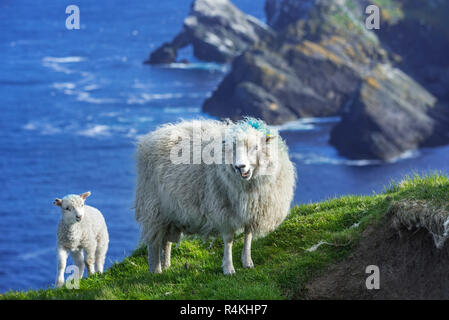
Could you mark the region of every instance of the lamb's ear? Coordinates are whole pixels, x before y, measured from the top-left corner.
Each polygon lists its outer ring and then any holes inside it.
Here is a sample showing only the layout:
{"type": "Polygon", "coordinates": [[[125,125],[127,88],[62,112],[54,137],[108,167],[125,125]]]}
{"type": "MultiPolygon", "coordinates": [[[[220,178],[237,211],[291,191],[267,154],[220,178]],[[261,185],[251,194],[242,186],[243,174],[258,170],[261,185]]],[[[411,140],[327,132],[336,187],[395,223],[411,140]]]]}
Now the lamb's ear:
{"type": "Polygon", "coordinates": [[[84,200],[91,195],[91,192],[89,191],[87,192],[86,192],[80,195],[80,197],[84,200]]]}
{"type": "Polygon", "coordinates": [[[62,206],[62,200],[58,198],[56,198],[53,204],[56,206],[62,206]]]}

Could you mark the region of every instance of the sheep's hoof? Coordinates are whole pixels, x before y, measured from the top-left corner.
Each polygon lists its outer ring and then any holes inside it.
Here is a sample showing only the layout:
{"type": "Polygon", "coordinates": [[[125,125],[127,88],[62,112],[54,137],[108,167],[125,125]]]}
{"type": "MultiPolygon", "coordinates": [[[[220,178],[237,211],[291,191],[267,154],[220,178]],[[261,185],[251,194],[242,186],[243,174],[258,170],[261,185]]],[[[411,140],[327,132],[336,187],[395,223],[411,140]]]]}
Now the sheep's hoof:
{"type": "Polygon", "coordinates": [[[236,273],[234,267],[229,267],[227,268],[223,268],[223,274],[226,275],[232,275],[236,273]]]}
{"type": "Polygon", "coordinates": [[[154,268],[150,268],[149,271],[151,273],[160,274],[162,273],[162,269],[159,265],[159,267],[152,269],[154,268]]]}
{"type": "Polygon", "coordinates": [[[254,268],[254,264],[252,260],[248,260],[250,261],[242,261],[242,264],[244,268],[254,268]]]}

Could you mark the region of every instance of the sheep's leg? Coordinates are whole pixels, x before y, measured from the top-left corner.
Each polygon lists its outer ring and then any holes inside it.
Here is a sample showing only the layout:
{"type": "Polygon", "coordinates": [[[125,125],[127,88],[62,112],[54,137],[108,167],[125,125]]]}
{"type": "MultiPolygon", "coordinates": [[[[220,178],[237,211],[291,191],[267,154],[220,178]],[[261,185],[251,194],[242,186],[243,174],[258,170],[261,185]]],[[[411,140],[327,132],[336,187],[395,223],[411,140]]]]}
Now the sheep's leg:
{"type": "Polygon", "coordinates": [[[251,249],[252,233],[245,228],[245,233],[244,242],[241,259],[242,259],[242,264],[244,268],[254,268],[254,264],[251,257],[251,249]]]}
{"type": "Polygon", "coordinates": [[[85,248],[86,257],[85,262],[87,266],[88,274],[88,276],[93,275],[95,272],[95,257],[96,247],[91,247],[93,248],[85,248]]]}
{"type": "Polygon", "coordinates": [[[163,259],[162,266],[165,269],[170,267],[171,263],[171,247],[173,242],[175,242],[179,243],[181,235],[181,231],[174,225],[172,224],[168,226],[166,233],[165,238],[162,244],[163,256],[162,254],[163,259]]]}
{"type": "Polygon", "coordinates": [[[80,280],[83,276],[84,274],[85,265],[84,260],[84,255],[82,250],[81,249],[79,250],[73,251],[72,250],[71,255],[75,263],[78,268],[79,272],[79,276],[80,280]]]}
{"type": "Polygon", "coordinates": [[[107,249],[108,248],[107,245],[103,244],[99,244],[97,247],[95,254],[95,265],[98,273],[103,273],[105,260],[107,249]]]}
{"type": "Polygon", "coordinates": [[[58,269],[57,278],[55,286],[58,287],[62,287],[64,284],[64,273],[65,271],[68,254],[67,250],[60,246],[58,246],[58,269]]]}
{"type": "Polygon", "coordinates": [[[163,247],[163,260],[162,267],[165,269],[170,267],[171,263],[171,247],[172,243],[169,241],[165,241],[165,242],[162,247],[163,247]]]}
{"type": "Polygon", "coordinates": [[[148,256],[149,272],[152,273],[162,273],[161,263],[160,254],[160,247],[161,247],[159,243],[156,244],[148,245],[148,256]]]}
{"type": "Polygon", "coordinates": [[[235,272],[232,259],[232,250],[233,238],[233,234],[225,234],[224,236],[223,234],[224,247],[224,251],[223,260],[222,264],[223,272],[226,275],[234,274],[235,272]]]}

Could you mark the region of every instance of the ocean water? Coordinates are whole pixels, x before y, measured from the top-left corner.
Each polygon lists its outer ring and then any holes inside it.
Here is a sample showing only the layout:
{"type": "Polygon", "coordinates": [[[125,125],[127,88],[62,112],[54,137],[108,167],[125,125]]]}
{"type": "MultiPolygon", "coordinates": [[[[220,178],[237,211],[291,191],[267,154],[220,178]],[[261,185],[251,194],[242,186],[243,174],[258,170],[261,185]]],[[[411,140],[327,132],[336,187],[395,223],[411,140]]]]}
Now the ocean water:
{"type": "MultiPolygon", "coordinates": [[[[165,122],[209,116],[201,112],[201,104],[226,74],[229,66],[195,61],[190,47],[179,53],[192,64],[155,67],[142,64],[152,49],[171,38],[179,31],[190,6],[190,1],[181,0],[117,1],[45,1],[5,0],[0,2],[0,129],[0,291],[46,288],[53,284],[56,273],[56,229],[61,211],[52,205],[54,198],[70,193],[93,192],[87,202],[102,211],[107,221],[111,238],[106,267],[130,254],[137,244],[139,232],[132,211],[135,179],[134,151],[136,138],[165,122]],[[81,15],[81,30],[65,29],[65,7],[71,4],[79,5],[81,15]]],[[[330,130],[339,118],[306,119],[279,126],[282,136],[286,139],[298,171],[298,183],[294,204],[321,200],[345,194],[367,194],[380,191],[393,179],[398,179],[407,173],[438,170],[448,172],[448,147],[410,152],[390,163],[371,161],[351,161],[340,157],[327,143],[330,130]]],[[[234,2],[242,10],[264,20],[263,1],[239,0],[234,2]]]]}

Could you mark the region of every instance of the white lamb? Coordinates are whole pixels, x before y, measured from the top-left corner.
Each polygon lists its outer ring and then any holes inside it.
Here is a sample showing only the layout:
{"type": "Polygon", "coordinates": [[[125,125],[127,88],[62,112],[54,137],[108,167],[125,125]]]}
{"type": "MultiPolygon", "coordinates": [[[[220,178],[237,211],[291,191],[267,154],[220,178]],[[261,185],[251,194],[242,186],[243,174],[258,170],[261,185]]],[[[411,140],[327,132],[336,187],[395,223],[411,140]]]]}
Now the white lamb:
{"type": "Polygon", "coordinates": [[[58,270],[56,283],[56,287],[60,287],[64,285],[64,273],[69,251],[78,268],[80,279],[83,275],[86,262],[88,270],[88,275],[95,274],[95,265],[99,273],[103,272],[106,253],[108,248],[109,238],[107,227],[104,218],[99,210],[91,206],[85,205],[85,200],[91,193],[87,192],[80,195],[68,195],[61,199],[56,198],[54,205],[61,207],[62,216],[58,226],[57,236],[58,240],[58,270]]]}
{"type": "Polygon", "coordinates": [[[185,121],[175,124],[166,124],[140,139],[137,154],[138,168],[135,207],[135,217],[142,227],[141,241],[147,244],[149,271],[157,273],[170,266],[171,243],[179,241],[181,233],[209,236],[222,236],[224,241],[224,251],[222,267],[224,274],[235,274],[232,258],[232,245],[234,234],[244,230],[244,244],[241,259],[244,268],[255,267],[251,258],[251,241],[253,235],[262,235],[275,229],[287,216],[293,196],[296,177],[296,171],[289,158],[287,146],[275,130],[269,128],[260,120],[247,118],[239,122],[206,120],[185,121]],[[175,161],[180,153],[189,163],[175,161]],[[212,163],[207,157],[217,160],[212,163]],[[199,153],[202,161],[197,161],[199,153]],[[202,137],[198,143],[198,134],[202,137]]]}

